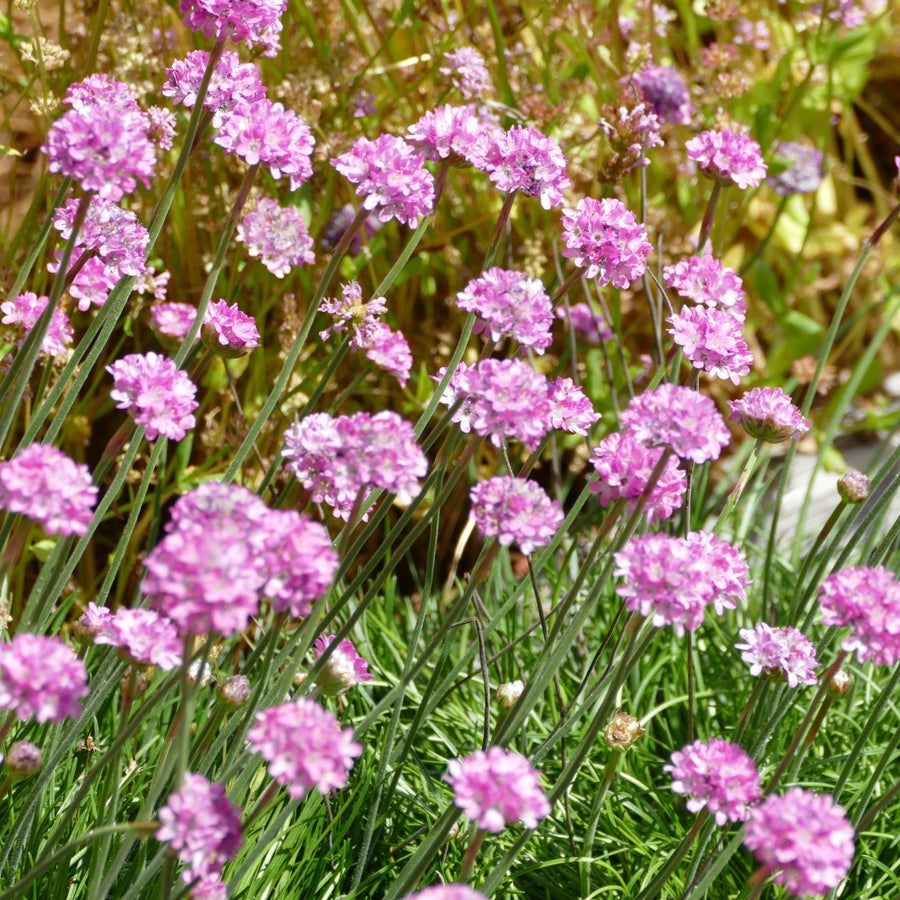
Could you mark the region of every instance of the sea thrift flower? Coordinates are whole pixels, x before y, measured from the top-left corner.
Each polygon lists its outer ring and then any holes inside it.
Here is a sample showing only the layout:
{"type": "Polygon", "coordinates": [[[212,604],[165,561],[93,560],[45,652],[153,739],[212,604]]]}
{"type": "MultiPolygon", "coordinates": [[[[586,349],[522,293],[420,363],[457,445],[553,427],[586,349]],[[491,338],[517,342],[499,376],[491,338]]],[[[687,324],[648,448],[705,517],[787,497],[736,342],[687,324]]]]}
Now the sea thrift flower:
{"type": "Polygon", "coordinates": [[[720,131],[708,130],[689,140],[686,144],[688,158],[694,160],[705,174],[724,185],[736,185],[742,189],[758,186],[766,175],[767,169],[757,142],[747,135],[736,133],[726,129],[720,131]]]}
{"type": "MultiPolygon", "coordinates": [[[[323,694],[331,696],[343,693],[351,687],[364,682],[372,680],[373,676],[368,671],[368,661],[359,655],[354,644],[348,639],[343,639],[333,651],[315,679],[316,684],[323,694]]],[[[318,660],[335,641],[335,634],[319,636],[314,645],[314,656],[318,660]]]]}
{"type": "Polygon", "coordinates": [[[742,323],[746,312],[745,295],[740,277],[731,269],[723,266],[720,261],[711,256],[691,256],[663,269],[663,279],[666,286],[675,289],[681,296],[708,307],[727,311],[742,323]]]}
{"type": "Polygon", "coordinates": [[[646,391],[633,399],[620,418],[621,426],[631,431],[636,439],[651,446],[667,445],[679,456],[700,463],[717,459],[731,436],[712,399],[688,388],[671,384],[664,384],[654,390],[646,391]]]}
{"type": "Polygon", "coordinates": [[[663,449],[648,447],[634,438],[630,431],[611,433],[596,445],[590,461],[598,473],[598,479],[591,484],[591,490],[598,494],[600,503],[604,508],[619,499],[628,499],[628,510],[631,514],[637,507],[640,498],[647,494],[643,510],[648,523],[665,520],[683,505],[687,484],[685,475],[678,465],[675,457],[669,456],[656,482],[648,491],[650,477],[663,455],[663,449]]]}
{"type": "Polygon", "coordinates": [[[120,608],[104,623],[102,630],[94,639],[94,643],[111,645],[120,648],[124,657],[131,663],[141,666],[154,665],[165,671],[173,670],[183,662],[183,644],[173,623],[152,610],[120,608]]]}
{"type": "Polygon", "coordinates": [[[406,340],[402,333],[393,331],[384,322],[378,322],[369,333],[366,350],[366,356],[372,362],[395,376],[403,388],[406,384],[413,365],[412,353],[406,340]]]}
{"type": "Polygon", "coordinates": [[[159,149],[168,150],[172,148],[177,130],[177,120],[174,113],[167,109],[153,106],[148,108],[146,112],[148,121],[147,136],[159,149]]]}
{"type": "Polygon", "coordinates": [[[663,767],[673,778],[672,790],[689,797],[686,804],[689,811],[696,813],[705,808],[713,815],[718,825],[747,819],[751,806],[762,796],[760,777],[753,760],[739,745],[718,739],[712,739],[706,742],[699,740],[672,754],[671,763],[663,767]]]}
{"type": "Polygon", "coordinates": [[[241,809],[227,798],[224,785],[217,782],[210,783],[204,776],[188,772],[184,776],[181,788],[168,796],[166,803],[158,812],[159,827],[154,835],[158,841],[166,842],[188,868],[181,876],[188,883],[197,877],[219,876],[227,861],[234,858],[243,844],[241,829],[241,809]]]}
{"type": "Polygon", "coordinates": [[[822,168],[823,156],[822,152],[810,144],[799,142],[784,142],[776,148],[777,157],[787,163],[786,167],[780,172],[768,174],[766,181],[778,195],[785,197],[803,193],[811,193],[817,190],[822,180],[822,168]]]}
{"type": "Polygon", "coordinates": [[[239,156],[250,166],[261,165],[267,167],[273,178],[277,180],[283,175],[288,176],[291,190],[296,190],[312,176],[311,156],[315,143],[309,128],[292,110],[288,110],[280,103],[275,103],[264,97],[251,102],[241,100],[224,119],[213,140],[227,152],[239,156]]]}
{"type": "Polygon", "coordinates": [[[851,469],[839,478],[836,486],[839,496],[847,504],[857,504],[865,502],[871,494],[871,480],[859,470],[851,469]]]}
{"type": "Polygon", "coordinates": [[[469,157],[477,141],[485,133],[485,128],[470,106],[455,106],[446,104],[427,112],[415,123],[408,128],[406,138],[409,143],[423,151],[427,159],[434,162],[446,160],[457,166],[471,166],[469,157]]]}
{"type": "Polygon", "coordinates": [[[472,47],[462,47],[445,55],[444,60],[446,64],[439,69],[440,74],[450,78],[454,86],[460,90],[464,98],[471,99],[491,87],[491,79],[483,57],[472,47]]]}
{"type": "Polygon", "coordinates": [[[501,545],[506,546],[516,542],[524,554],[529,554],[537,547],[547,546],[563,521],[564,515],[559,504],[551,500],[538,484],[527,479],[508,476],[497,476],[477,484],[471,491],[472,514],[482,538],[497,537],[501,545]]]}
{"type": "Polygon", "coordinates": [[[98,490],[92,481],[87,465],[77,463],[53,445],[34,443],[19,451],[15,457],[0,463],[0,507],[14,513],[19,513],[39,522],[48,534],[85,535],[91,523],[98,490]]]}
{"type": "Polygon", "coordinates": [[[642,96],[661,122],[682,125],[689,124],[692,111],[687,84],[675,68],[668,66],[649,66],[631,76],[631,80],[640,90],[642,96]]]}
{"type": "Polygon", "coordinates": [[[620,752],[625,752],[647,733],[636,717],[618,710],[604,732],[603,737],[608,746],[620,752]]]}
{"type": "Polygon", "coordinates": [[[433,886],[412,894],[406,895],[402,900],[487,900],[486,896],[463,884],[446,884],[433,886]]]}
{"type": "MultiPolygon", "coordinates": [[[[28,334],[34,327],[49,302],[48,296],[39,296],[31,292],[26,292],[10,300],[0,303],[0,310],[4,313],[2,323],[9,326],[16,344],[21,345],[28,334]]],[[[47,355],[56,357],[66,353],[67,345],[71,343],[74,332],[67,316],[60,309],[54,309],[48,329],[41,343],[41,352],[47,355]]]]}
{"type": "Polygon", "coordinates": [[[97,606],[92,600],[83,614],[74,622],[74,633],[79,637],[90,642],[94,642],[96,638],[105,632],[108,625],[112,619],[112,613],[106,606],[97,606]]]}
{"type": "Polygon", "coordinates": [[[549,814],[551,807],[539,783],[539,774],[526,758],[517,753],[494,746],[486,752],[478,751],[460,760],[451,760],[448,764],[448,774],[444,777],[454,790],[454,802],[479,828],[498,834],[508,822],[520,821],[527,828],[536,828],[539,821],[549,814]]]}
{"type": "Polygon", "coordinates": [[[614,339],[614,333],[602,315],[594,313],[589,304],[584,301],[570,306],[561,306],[556,311],[556,317],[568,321],[572,329],[582,337],[588,344],[599,345],[604,341],[614,339]]]}
{"type": "Polygon", "coordinates": [[[849,870],[854,854],[854,831],[841,806],[835,804],[831,796],[820,794],[793,787],[782,796],[771,795],[751,811],[744,833],[744,843],[753,853],[768,874],[774,874],[774,882],[785,886],[796,897],[822,896],[838,886],[849,870]]]}
{"type": "Polygon", "coordinates": [[[589,399],[571,378],[560,376],[548,384],[548,398],[550,402],[549,421],[551,428],[557,429],[580,435],[587,436],[589,430],[602,417],[594,409],[589,399]]]}
{"type": "Polygon", "coordinates": [[[368,301],[363,302],[361,286],[356,282],[352,281],[341,286],[341,299],[324,299],[319,310],[330,315],[336,320],[333,325],[319,333],[321,339],[326,341],[331,334],[351,331],[350,349],[366,349],[370,344],[372,335],[381,323],[381,318],[387,311],[386,302],[383,297],[375,297],[368,301]]]}
{"type": "Polygon", "coordinates": [[[10,780],[16,781],[30,776],[37,773],[41,769],[42,757],[40,748],[31,742],[25,741],[20,741],[10,744],[5,760],[0,755],[0,761],[4,762],[10,780]]]}
{"type": "Polygon", "coordinates": [[[254,319],[241,311],[236,303],[230,305],[224,300],[219,300],[208,305],[203,324],[203,337],[206,344],[227,357],[239,357],[260,346],[259,339],[260,335],[254,319]]]}
{"type": "Polygon", "coordinates": [[[498,189],[504,192],[519,192],[527,196],[539,198],[543,208],[548,210],[563,203],[563,192],[570,187],[571,183],[566,173],[566,161],[562,151],[556,142],[535,129],[514,127],[506,131],[499,130],[490,138],[480,143],[474,163],[480,169],[485,172],[498,189]]]}
{"type": "Polygon", "coordinates": [[[750,665],[750,675],[757,676],[765,672],[768,677],[786,680],[790,688],[796,688],[799,684],[812,685],[817,681],[814,670],[817,666],[815,647],[801,631],[792,627],[773,628],[765,623],[760,623],[751,629],[740,629],[740,635],[744,642],[734,645],[741,652],[742,661],[750,665]]]}
{"type": "Polygon", "coordinates": [[[828,626],[850,626],[850,634],[843,640],[842,647],[845,651],[855,652],[861,662],[871,661],[877,665],[892,665],[900,659],[900,584],[893,573],[882,566],[872,567],[847,567],[827,577],[820,586],[819,601],[823,611],[823,623],[828,626]]]}
{"type": "Polygon", "coordinates": [[[180,340],[187,336],[196,318],[198,310],[193,304],[174,302],[156,304],[150,308],[151,325],[160,335],[180,340]]]}
{"type": "Polygon", "coordinates": [[[414,228],[421,218],[429,214],[434,206],[434,178],[423,166],[425,154],[400,138],[389,134],[382,134],[373,141],[361,138],[354,142],[349,151],[331,160],[332,166],[352,184],[356,185],[356,195],[363,198],[363,209],[377,211],[378,219],[384,224],[393,218],[414,228]]]}
{"type": "Polygon", "coordinates": [[[799,410],[779,387],[753,388],[736,401],[727,401],[731,414],[728,420],[740,424],[751,437],[764,440],[770,443],[778,443],[791,439],[798,439],[810,429],[810,423],[801,414],[799,410]]]}
{"type": "Polygon", "coordinates": [[[703,560],[704,574],[712,588],[712,604],[717,614],[722,614],[725,609],[734,609],[745,599],[747,587],[750,583],[748,566],[741,551],[711,532],[699,531],[689,533],[686,538],[687,544],[693,548],[694,554],[703,560]]]}
{"type": "Polygon", "coordinates": [[[269,764],[268,771],[271,778],[278,783],[287,786],[290,797],[298,799],[314,788],[323,794],[345,785],[354,759],[362,754],[363,747],[353,740],[353,729],[341,729],[335,717],[312,700],[301,699],[267,709],[257,714],[256,723],[246,735],[253,751],[260,754],[269,764]]]}
{"type": "Polygon", "coordinates": [[[230,40],[236,43],[245,42],[249,44],[268,43],[281,31],[282,25],[280,19],[287,6],[287,0],[202,0],[181,0],[180,10],[186,27],[203,33],[205,37],[217,41],[230,40]]]}
{"type": "Polygon", "coordinates": [[[742,335],[741,323],[725,310],[688,306],[666,320],[671,324],[670,332],[676,345],[682,348],[685,358],[691,362],[694,368],[705,371],[711,376],[729,380],[736,384],[749,373],[753,358],[742,335]]]}
{"type": "Polygon", "coordinates": [[[495,342],[507,336],[517,341],[524,347],[530,347],[540,354],[552,343],[550,329],[553,319],[552,306],[542,283],[537,279],[527,277],[524,273],[496,268],[487,269],[479,278],[473,280],[457,295],[456,302],[460,309],[477,314],[479,318],[474,329],[476,333],[487,332],[495,342]]]}
{"type": "Polygon", "coordinates": [[[608,138],[611,153],[602,162],[601,180],[609,182],[617,181],[635,168],[648,166],[650,161],[646,154],[653,147],[664,146],[659,127],[659,120],[655,112],[650,111],[643,102],[635,105],[608,106],[603,108],[599,126],[608,138]]]}
{"type": "Polygon", "coordinates": [[[129,354],[105,368],[114,378],[114,387],[110,394],[119,409],[129,410],[136,424],[146,428],[145,436],[150,441],[161,435],[176,441],[182,440],[195,423],[193,412],[199,406],[195,399],[196,387],[185,372],[178,369],[173,361],[154,352],[145,354],[129,354]]]}
{"type": "Polygon", "coordinates": [[[237,228],[236,240],[247,245],[250,256],[259,258],[263,265],[276,277],[282,278],[294,267],[313,264],[315,259],[312,249],[314,244],[300,211],[293,207],[281,207],[273,199],[259,198],[254,209],[246,212],[237,228]]]}
{"type": "Polygon", "coordinates": [[[218,698],[227,706],[232,709],[242,708],[249,700],[251,695],[251,686],[248,678],[243,675],[235,675],[220,682],[217,691],[218,698]]]}
{"type": "Polygon", "coordinates": [[[21,722],[35,718],[39,723],[49,722],[58,723],[70,717],[78,717],[81,712],[80,700],[88,694],[87,672],[84,665],[71,648],[57,638],[21,632],[8,643],[0,643],[0,709],[11,711],[21,722]]]}
{"type": "Polygon", "coordinates": [[[601,285],[611,284],[616,287],[625,288],[642,276],[646,268],[646,260],[652,249],[644,228],[620,201],[608,198],[599,201],[591,198],[584,198],[578,202],[575,209],[566,209],[563,213],[563,239],[566,246],[562,255],[573,260],[576,266],[584,269],[584,276],[590,279],[596,278],[601,285]]]}

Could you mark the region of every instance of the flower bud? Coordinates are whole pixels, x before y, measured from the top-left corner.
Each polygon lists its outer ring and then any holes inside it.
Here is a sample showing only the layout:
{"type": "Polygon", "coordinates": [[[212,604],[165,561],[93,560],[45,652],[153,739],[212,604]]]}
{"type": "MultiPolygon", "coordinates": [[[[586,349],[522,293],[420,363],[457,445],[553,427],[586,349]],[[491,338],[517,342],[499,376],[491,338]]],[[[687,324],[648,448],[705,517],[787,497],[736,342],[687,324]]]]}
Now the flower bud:
{"type": "Polygon", "coordinates": [[[520,679],[515,681],[501,684],[497,689],[496,696],[498,702],[504,709],[510,709],[519,699],[524,689],[524,684],[520,679]]]}
{"type": "Polygon", "coordinates": [[[827,689],[829,694],[833,697],[841,697],[846,695],[852,686],[854,679],[852,674],[843,669],[839,669],[830,679],[827,689]]]}
{"type": "Polygon", "coordinates": [[[837,481],[837,489],[841,498],[845,503],[852,504],[862,503],[869,498],[871,483],[869,478],[857,470],[850,469],[837,481]]]}
{"type": "MultiPolygon", "coordinates": [[[[369,673],[367,660],[359,655],[353,643],[345,638],[331,653],[315,680],[319,689],[323,694],[331,696],[342,693],[355,684],[371,680],[373,676],[369,673]]],[[[320,658],[335,640],[334,634],[319,637],[314,646],[314,654],[316,659],[320,658]]]]}
{"type": "Polygon", "coordinates": [[[244,705],[248,702],[250,695],[250,684],[248,678],[243,675],[237,675],[228,678],[221,682],[218,687],[218,695],[220,700],[227,706],[236,709],[244,705]]]}
{"type": "Polygon", "coordinates": [[[618,709],[605,731],[604,739],[611,748],[623,752],[627,750],[646,733],[644,729],[636,718],[618,709]]]}
{"type": "Polygon", "coordinates": [[[41,766],[41,750],[35,745],[27,741],[20,741],[10,745],[6,758],[5,763],[10,779],[17,780],[25,778],[38,772],[41,766]]]}

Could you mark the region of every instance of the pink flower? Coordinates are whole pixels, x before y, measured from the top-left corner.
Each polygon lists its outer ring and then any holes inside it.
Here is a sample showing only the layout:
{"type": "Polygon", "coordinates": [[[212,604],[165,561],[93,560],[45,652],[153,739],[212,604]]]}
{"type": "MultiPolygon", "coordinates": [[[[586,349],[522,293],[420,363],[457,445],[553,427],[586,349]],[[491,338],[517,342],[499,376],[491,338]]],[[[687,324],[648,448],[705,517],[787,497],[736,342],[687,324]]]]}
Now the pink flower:
{"type": "Polygon", "coordinates": [[[254,319],[241,311],[236,303],[230,305],[224,300],[218,300],[208,306],[203,325],[203,336],[206,344],[228,357],[239,357],[260,346],[259,339],[260,335],[254,319]]]}
{"type": "Polygon", "coordinates": [[[472,515],[482,537],[497,537],[501,545],[507,546],[516,541],[524,554],[530,554],[535,547],[547,546],[563,521],[564,515],[559,504],[551,500],[539,485],[527,479],[508,476],[498,476],[476,484],[471,491],[472,515]]]}
{"type": "Polygon", "coordinates": [[[159,334],[176,339],[183,339],[188,335],[197,315],[197,308],[191,304],[175,302],[157,304],[150,308],[151,325],[159,334]]]}
{"type": "Polygon", "coordinates": [[[251,257],[259,257],[263,265],[278,278],[282,278],[294,267],[313,264],[316,259],[312,250],[314,244],[300,210],[293,207],[280,207],[276,201],[266,198],[259,198],[254,209],[246,213],[237,228],[236,240],[246,244],[251,257]]]}
{"type": "Polygon", "coordinates": [[[0,462],[0,508],[24,515],[41,523],[48,534],[85,535],[91,523],[98,490],[86,465],[77,463],[53,445],[35,443],[26,447],[10,460],[0,462]]]}
{"type": "Polygon", "coordinates": [[[690,812],[696,813],[705,808],[713,815],[718,825],[747,819],[751,807],[762,794],[759,774],[751,757],[738,745],[714,738],[706,742],[699,740],[673,753],[670,762],[662,768],[672,775],[674,792],[689,796],[686,806],[690,812]]]}
{"type": "Polygon", "coordinates": [[[429,110],[415,123],[408,128],[406,138],[410,144],[425,152],[426,159],[435,162],[447,160],[453,165],[462,166],[471,166],[470,155],[477,142],[485,133],[485,127],[470,106],[454,106],[446,104],[433,110],[429,110]]]}
{"type": "Polygon", "coordinates": [[[118,646],[130,663],[140,666],[154,665],[167,672],[181,665],[183,658],[183,644],[173,623],[152,610],[120,608],[103,623],[101,631],[94,638],[94,643],[118,646]]]}
{"type": "Polygon", "coordinates": [[[176,441],[182,440],[195,423],[194,412],[198,405],[195,399],[196,387],[185,372],[179,369],[172,360],[151,351],[146,354],[129,354],[105,368],[114,378],[114,387],[110,394],[119,409],[129,410],[136,424],[146,428],[145,437],[152,441],[161,435],[176,441]]]}
{"type": "Polygon", "coordinates": [[[332,166],[352,184],[356,185],[356,195],[363,198],[363,209],[377,211],[379,220],[384,224],[393,218],[414,228],[418,225],[419,220],[432,211],[435,197],[433,176],[423,167],[425,153],[413,147],[401,138],[388,134],[382,134],[373,141],[361,138],[354,142],[350,150],[331,160],[332,166]]]}
{"type": "Polygon", "coordinates": [[[752,811],[745,827],[744,842],[767,872],[774,875],[774,881],[785,886],[796,897],[822,896],[838,886],[848,872],[854,856],[854,830],[841,807],[828,795],[818,794],[795,787],[786,792],[783,796],[771,795],[752,811]]]}
{"type": "Polygon", "coordinates": [[[751,437],[774,443],[778,443],[791,439],[799,439],[811,426],[786,394],[778,387],[753,388],[736,401],[727,401],[731,413],[729,420],[740,424],[751,437]]]}
{"type": "Polygon", "coordinates": [[[395,376],[403,388],[406,384],[413,365],[413,358],[409,345],[401,332],[393,332],[386,323],[379,322],[369,331],[366,352],[366,356],[372,362],[395,376]]]}
{"type": "Polygon", "coordinates": [[[631,80],[639,88],[641,95],[654,111],[661,122],[682,125],[690,124],[692,109],[688,87],[682,77],[674,67],[666,66],[649,66],[631,75],[631,80]]]}
{"type": "Polygon", "coordinates": [[[746,312],[745,295],[740,277],[731,269],[726,267],[718,260],[711,256],[691,256],[663,269],[663,280],[667,287],[673,288],[682,296],[709,307],[727,311],[739,321],[743,322],[746,312]]]}
{"type": "Polygon", "coordinates": [[[471,99],[491,87],[491,79],[483,57],[473,47],[462,47],[445,55],[444,60],[446,64],[439,69],[440,74],[450,78],[454,86],[460,90],[464,98],[471,99]]]}
{"type": "Polygon", "coordinates": [[[686,306],[678,313],[668,318],[674,343],[682,348],[685,358],[691,362],[694,368],[708,372],[711,376],[729,380],[736,384],[749,373],[753,358],[742,335],[741,324],[728,312],[718,309],[686,306]]]}
{"type": "Polygon", "coordinates": [[[580,302],[567,307],[561,307],[556,310],[556,317],[568,321],[570,326],[576,333],[580,334],[585,342],[594,345],[600,345],[603,341],[613,339],[614,334],[601,314],[595,314],[588,303],[580,302]]]}
{"type": "MultiPolygon", "coordinates": [[[[38,296],[32,292],[27,292],[0,304],[0,310],[4,313],[2,324],[14,326],[11,330],[16,344],[20,346],[26,337],[31,331],[46,308],[50,298],[46,296],[38,296]]],[[[41,352],[54,357],[64,355],[73,338],[74,332],[67,316],[60,309],[54,309],[49,326],[41,342],[41,352]]]]}
{"type": "Polygon", "coordinates": [[[742,189],[759,186],[767,171],[758,143],[749,136],[724,129],[720,131],[708,130],[687,141],[686,145],[688,157],[696,162],[705,174],[724,185],[736,185],[742,189]]]}
{"type": "MultiPolygon", "coordinates": [[[[364,682],[372,680],[373,676],[369,673],[367,660],[358,653],[354,644],[348,639],[343,639],[331,653],[315,680],[316,684],[323,694],[331,696],[343,693],[351,687],[364,682]]],[[[314,656],[318,660],[335,641],[335,634],[319,636],[314,645],[314,656]]]]}
{"type": "Polygon", "coordinates": [[[326,340],[334,333],[343,333],[349,330],[351,334],[350,349],[365,349],[370,345],[371,336],[381,323],[381,318],[387,311],[386,303],[383,297],[376,297],[364,302],[360,285],[355,280],[341,286],[341,299],[324,299],[320,306],[320,311],[331,315],[335,320],[333,325],[319,333],[321,339],[326,340]]]}
{"type": "Polygon", "coordinates": [[[447,884],[445,885],[436,885],[406,896],[402,900],[488,900],[484,895],[463,884],[447,884]]]}
{"type": "Polygon", "coordinates": [[[281,17],[287,6],[287,0],[181,0],[180,10],[186,27],[203,33],[205,37],[218,41],[230,40],[236,43],[243,42],[250,44],[269,44],[282,30],[281,17]]]}
{"type": "Polygon", "coordinates": [[[70,717],[81,715],[81,699],[89,693],[86,668],[72,650],[58,638],[24,633],[17,634],[9,643],[0,643],[0,709],[9,710],[22,722],[33,718],[42,723],[49,722],[58,723],[70,717]]]}
{"type": "Polygon", "coordinates": [[[551,807],[539,783],[539,774],[526,758],[517,753],[495,746],[484,752],[479,750],[461,760],[451,760],[448,764],[448,774],[444,777],[454,790],[454,801],[467,818],[475,822],[479,828],[498,834],[508,822],[521,821],[526,828],[536,828],[540,820],[550,813],[551,807]]]}
{"type": "Polygon", "coordinates": [[[335,716],[311,700],[305,698],[266,709],[256,715],[256,723],[246,735],[253,751],[260,754],[269,764],[268,771],[271,778],[278,783],[287,786],[291,798],[298,799],[314,788],[323,794],[345,785],[354,759],[362,754],[363,747],[353,740],[353,731],[349,728],[341,730],[335,716]]]}
{"type": "Polygon", "coordinates": [[[804,634],[794,627],[773,628],[765,623],[760,623],[751,629],[740,629],[740,635],[744,642],[735,645],[736,649],[741,650],[742,661],[750,665],[750,674],[757,677],[764,672],[770,677],[786,680],[790,688],[796,688],[798,684],[813,685],[817,680],[814,671],[817,667],[815,647],[804,634]]]}
{"type": "Polygon", "coordinates": [[[658,116],[642,102],[635,103],[629,98],[619,106],[608,105],[601,108],[600,127],[607,137],[611,153],[603,160],[602,169],[598,176],[600,180],[608,182],[616,181],[632,170],[649,166],[650,161],[646,154],[649,149],[663,145],[658,116]]]}
{"type": "Polygon", "coordinates": [[[590,400],[573,380],[564,376],[558,376],[548,384],[548,398],[550,402],[549,421],[551,428],[585,436],[601,417],[594,409],[590,400]]]}

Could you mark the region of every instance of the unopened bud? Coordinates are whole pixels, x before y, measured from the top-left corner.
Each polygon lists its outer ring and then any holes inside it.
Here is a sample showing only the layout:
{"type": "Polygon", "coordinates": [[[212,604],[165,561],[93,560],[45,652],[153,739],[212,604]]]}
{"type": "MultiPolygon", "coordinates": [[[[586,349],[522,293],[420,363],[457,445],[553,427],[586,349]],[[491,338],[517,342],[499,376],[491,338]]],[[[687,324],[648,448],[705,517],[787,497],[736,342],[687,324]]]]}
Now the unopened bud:
{"type": "Polygon", "coordinates": [[[244,705],[248,702],[250,695],[250,684],[248,678],[243,675],[237,675],[228,678],[221,682],[218,687],[218,695],[220,699],[225,705],[235,709],[244,705]]]}
{"type": "Polygon", "coordinates": [[[500,705],[506,709],[510,709],[517,702],[524,690],[524,684],[520,679],[515,681],[501,684],[498,688],[496,694],[497,700],[500,705]]]}
{"type": "Polygon", "coordinates": [[[19,741],[10,746],[6,757],[5,763],[9,777],[13,780],[23,779],[38,772],[41,766],[41,750],[35,745],[27,741],[19,741]]]}
{"type": "Polygon", "coordinates": [[[828,684],[828,693],[834,697],[841,697],[846,695],[852,686],[854,679],[852,674],[843,669],[839,669],[831,678],[828,684]]]}
{"type": "Polygon", "coordinates": [[[615,750],[626,751],[647,732],[636,718],[620,710],[615,713],[612,720],[605,730],[604,737],[607,744],[615,750]]]}
{"type": "Polygon", "coordinates": [[[861,503],[868,499],[871,487],[870,479],[858,470],[850,469],[837,481],[837,490],[842,500],[849,504],[856,504],[861,503]]]}

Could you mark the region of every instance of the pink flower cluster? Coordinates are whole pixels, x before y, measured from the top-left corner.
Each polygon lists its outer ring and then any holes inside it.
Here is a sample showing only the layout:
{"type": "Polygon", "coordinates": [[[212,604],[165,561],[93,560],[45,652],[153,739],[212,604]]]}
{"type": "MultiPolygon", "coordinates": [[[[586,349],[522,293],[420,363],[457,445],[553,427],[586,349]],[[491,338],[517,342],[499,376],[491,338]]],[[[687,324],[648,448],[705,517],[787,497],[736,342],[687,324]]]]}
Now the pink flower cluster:
{"type": "Polygon", "coordinates": [[[454,86],[460,90],[464,98],[471,99],[491,87],[491,79],[482,55],[472,47],[461,47],[445,55],[444,59],[445,65],[439,69],[440,74],[450,78],[454,86]]]}
{"type": "Polygon", "coordinates": [[[745,294],[740,277],[731,269],[726,267],[717,259],[711,256],[691,256],[663,268],[663,279],[666,286],[674,289],[682,296],[711,308],[727,311],[742,323],[746,313],[745,294]]]}
{"type": "Polygon", "coordinates": [[[671,324],[670,332],[676,345],[682,348],[684,355],[696,369],[706,371],[711,376],[729,380],[736,384],[749,373],[754,359],[742,335],[742,322],[724,310],[699,306],[695,307],[687,306],[666,320],[671,324]]]}
{"type": "Polygon", "coordinates": [[[749,136],[724,129],[720,131],[708,130],[687,141],[686,145],[688,158],[694,160],[706,175],[724,185],[736,185],[742,189],[759,186],[766,174],[767,168],[762,156],[759,144],[749,136]]]}
{"type": "Polygon", "coordinates": [[[230,40],[236,43],[261,44],[268,46],[275,42],[282,28],[281,18],[287,6],[287,0],[181,0],[180,10],[186,27],[203,33],[205,37],[218,41],[230,40]]]}
{"type": "Polygon", "coordinates": [[[316,259],[312,250],[314,244],[300,210],[293,207],[281,207],[274,199],[260,198],[253,209],[246,213],[237,228],[236,241],[246,244],[250,256],[259,258],[263,265],[276,277],[283,278],[294,267],[313,264],[316,259]]]}
{"type": "Polygon", "coordinates": [[[160,334],[166,337],[177,339],[184,339],[190,331],[198,312],[197,308],[191,304],[176,302],[168,302],[154,305],[150,310],[151,326],[160,334]]]}
{"type": "Polygon", "coordinates": [[[780,387],[753,388],[736,401],[728,401],[730,412],[730,421],[740,424],[751,437],[774,443],[779,443],[791,439],[798,439],[810,429],[811,423],[802,416],[799,410],[780,387]]]}
{"type": "Polygon", "coordinates": [[[790,688],[796,688],[799,684],[812,685],[817,681],[814,670],[818,667],[815,647],[801,631],[792,627],[773,628],[765,623],[760,623],[751,629],[740,629],[740,635],[744,642],[735,645],[736,649],[741,650],[742,661],[750,665],[750,674],[757,677],[764,672],[770,677],[786,680],[790,688]]]}
{"type": "Polygon", "coordinates": [[[648,66],[631,76],[633,82],[639,89],[642,96],[662,122],[680,125],[690,124],[692,109],[688,87],[682,77],[675,68],[668,66],[648,66]]]}
{"type": "Polygon", "coordinates": [[[237,304],[228,304],[223,298],[208,305],[203,324],[203,336],[206,344],[226,357],[239,357],[260,346],[260,335],[254,319],[240,310],[237,304]]]}
{"type": "MultiPolygon", "coordinates": [[[[332,651],[316,678],[316,685],[323,694],[330,696],[341,694],[354,685],[372,680],[373,676],[369,673],[367,660],[359,654],[353,642],[345,638],[332,651]]],[[[314,645],[314,656],[318,661],[335,642],[335,634],[319,636],[314,645]]]]}
{"type": "Polygon", "coordinates": [[[97,607],[91,603],[92,609],[82,617],[81,626],[88,633],[93,632],[93,643],[98,644],[116,646],[129,663],[139,666],[157,666],[164,671],[170,671],[181,665],[183,658],[183,643],[173,622],[152,610],[120,608],[113,614],[105,607],[97,607]]]}
{"type": "Polygon", "coordinates": [[[444,885],[436,885],[406,896],[402,900],[488,900],[483,894],[463,884],[446,884],[444,885]]]}
{"type": "Polygon", "coordinates": [[[603,107],[599,126],[607,137],[611,151],[604,160],[598,176],[602,181],[615,182],[634,169],[648,167],[650,162],[646,151],[664,144],[660,132],[660,121],[655,113],[642,102],[629,104],[626,100],[622,105],[603,107]]]}
{"type": "MultiPolygon", "coordinates": [[[[48,296],[39,296],[31,292],[27,292],[0,304],[0,309],[4,314],[1,323],[11,326],[15,341],[19,346],[31,331],[46,308],[49,301],[48,296]]],[[[67,346],[73,340],[74,332],[67,315],[59,309],[54,309],[49,326],[41,342],[41,353],[55,357],[65,354],[67,346]]]]}
{"type": "Polygon", "coordinates": [[[471,106],[455,106],[446,104],[427,112],[415,123],[408,128],[406,138],[410,144],[424,151],[426,159],[435,162],[446,160],[457,166],[470,166],[472,153],[478,141],[485,133],[485,127],[471,106]]]}

